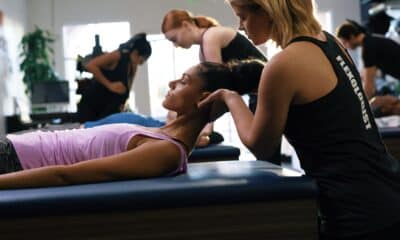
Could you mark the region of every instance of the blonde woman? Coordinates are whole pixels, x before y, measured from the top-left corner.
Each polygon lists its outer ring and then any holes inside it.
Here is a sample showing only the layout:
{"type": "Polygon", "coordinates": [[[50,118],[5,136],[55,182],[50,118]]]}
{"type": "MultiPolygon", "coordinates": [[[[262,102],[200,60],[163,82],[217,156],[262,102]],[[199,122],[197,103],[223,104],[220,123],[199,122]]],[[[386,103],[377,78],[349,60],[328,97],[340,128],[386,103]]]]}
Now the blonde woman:
{"type": "Polygon", "coordinates": [[[244,30],[256,45],[271,39],[284,49],[269,61],[264,68],[258,90],[258,103],[255,114],[251,113],[237,93],[229,90],[218,90],[203,101],[199,106],[206,106],[213,103],[213,118],[224,111],[216,106],[226,106],[231,113],[237,128],[241,141],[259,158],[268,158],[272,153],[283,133],[295,148],[306,174],[316,179],[319,190],[318,198],[321,216],[321,239],[388,239],[397,235],[400,224],[400,162],[388,154],[382,142],[368,104],[368,100],[363,91],[360,77],[351,58],[333,36],[323,31],[314,16],[314,4],[312,0],[228,0],[240,22],[240,29],[244,30]]]}

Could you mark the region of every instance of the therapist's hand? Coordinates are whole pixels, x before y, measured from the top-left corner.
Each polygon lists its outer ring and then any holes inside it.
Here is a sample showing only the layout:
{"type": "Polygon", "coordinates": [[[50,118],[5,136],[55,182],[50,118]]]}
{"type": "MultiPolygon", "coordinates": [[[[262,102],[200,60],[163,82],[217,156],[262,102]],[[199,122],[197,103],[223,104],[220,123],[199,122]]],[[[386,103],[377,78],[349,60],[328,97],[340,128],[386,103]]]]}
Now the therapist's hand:
{"type": "Polygon", "coordinates": [[[231,96],[236,95],[241,96],[236,93],[236,92],[225,89],[221,89],[212,93],[199,103],[198,107],[201,108],[207,107],[211,107],[209,120],[211,121],[215,121],[217,119],[225,113],[229,111],[228,107],[227,107],[226,103],[229,99],[231,96]]]}

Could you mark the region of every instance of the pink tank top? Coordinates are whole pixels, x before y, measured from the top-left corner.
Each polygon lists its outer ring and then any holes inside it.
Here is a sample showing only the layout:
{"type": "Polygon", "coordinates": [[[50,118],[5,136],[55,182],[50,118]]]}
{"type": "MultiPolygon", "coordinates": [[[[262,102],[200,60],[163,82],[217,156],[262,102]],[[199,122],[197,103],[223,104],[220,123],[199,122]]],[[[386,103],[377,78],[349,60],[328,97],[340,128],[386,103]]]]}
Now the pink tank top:
{"type": "Polygon", "coordinates": [[[39,131],[18,135],[11,134],[7,135],[13,144],[23,169],[29,169],[53,165],[68,165],[87,160],[104,157],[127,151],[129,141],[136,135],[142,135],[157,139],[167,140],[175,144],[179,149],[181,153],[181,163],[178,169],[169,174],[170,175],[185,172],[187,168],[187,154],[182,144],[166,135],[152,132],[149,130],[140,126],[131,124],[111,124],[85,129],[77,129],[47,132],[39,131]]]}

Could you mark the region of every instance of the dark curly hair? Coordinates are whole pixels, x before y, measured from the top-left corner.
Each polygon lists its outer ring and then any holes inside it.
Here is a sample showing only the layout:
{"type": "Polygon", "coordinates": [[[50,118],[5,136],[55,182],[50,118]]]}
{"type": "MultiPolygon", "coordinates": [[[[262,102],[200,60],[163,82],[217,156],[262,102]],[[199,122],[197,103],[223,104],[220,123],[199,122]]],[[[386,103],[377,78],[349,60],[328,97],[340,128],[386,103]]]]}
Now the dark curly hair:
{"type": "Polygon", "coordinates": [[[239,60],[230,62],[226,64],[223,64],[211,62],[205,62],[201,63],[198,72],[198,76],[205,81],[204,89],[212,92],[222,88],[232,90],[237,92],[242,95],[248,93],[255,91],[258,87],[262,71],[266,62],[256,59],[249,59],[247,60],[239,60]]]}

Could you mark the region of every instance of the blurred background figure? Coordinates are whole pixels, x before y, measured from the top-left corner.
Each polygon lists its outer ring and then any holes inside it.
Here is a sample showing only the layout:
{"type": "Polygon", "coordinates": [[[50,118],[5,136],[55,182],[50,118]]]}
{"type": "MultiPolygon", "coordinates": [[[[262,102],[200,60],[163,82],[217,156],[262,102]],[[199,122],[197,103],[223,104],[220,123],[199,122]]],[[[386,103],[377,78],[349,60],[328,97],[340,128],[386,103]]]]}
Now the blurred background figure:
{"type": "Polygon", "coordinates": [[[125,103],[128,98],[138,66],[143,64],[150,56],[152,51],[150,43],[147,41],[145,33],[138,33],[127,42],[120,45],[118,49],[112,52],[101,55],[94,58],[85,65],[86,70],[92,73],[95,81],[88,85],[82,93],[81,101],[78,104],[78,118],[79,122],[94,121],[112,114],[124,111],[125,103]]]}

